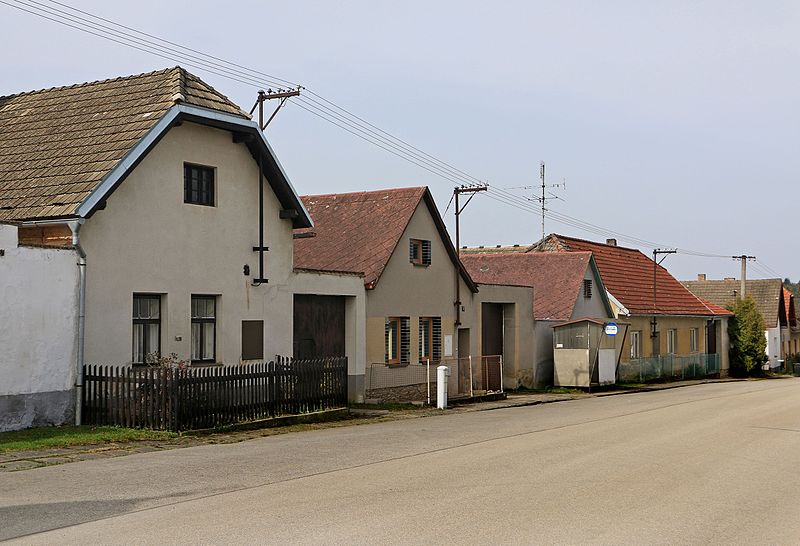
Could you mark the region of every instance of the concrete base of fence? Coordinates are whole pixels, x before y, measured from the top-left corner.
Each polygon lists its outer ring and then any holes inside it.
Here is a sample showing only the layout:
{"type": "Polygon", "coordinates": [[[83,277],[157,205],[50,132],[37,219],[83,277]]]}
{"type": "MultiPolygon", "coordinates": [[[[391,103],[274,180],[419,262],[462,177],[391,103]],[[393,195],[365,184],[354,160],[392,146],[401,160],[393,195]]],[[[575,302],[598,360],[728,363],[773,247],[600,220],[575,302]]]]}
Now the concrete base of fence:
{"type": "Polygon", "coordinates": [[[271,428],[295,425],[300,424],[306,424],[340,420],[348,417],[349,413],[349,408],[338,408],[295,415],[288,415],[233,424],[211,429],[204,429],[188,431],[190,433],[215,432],[233,430],[252,430],[264,428],[271,428]]]}
{"type": "MultiPolygon", "coordinates": [[[[418,384],[366,390],[366,400],[377,401],[376,403],[405,403],[419,401],[426,401],[428,392],[426,383],[418,384]]],[[[431,400],[435,402],[436,392],[436,382],[431,382],[431,400]]]]}
{"type": "Polygon", "coordinates": [[[73,390],[59,391],[0,396],[0,432],[10,431],[39,426],[47,426],[68,424],[73,422],[74,418],[75,395],[73,390]]]}

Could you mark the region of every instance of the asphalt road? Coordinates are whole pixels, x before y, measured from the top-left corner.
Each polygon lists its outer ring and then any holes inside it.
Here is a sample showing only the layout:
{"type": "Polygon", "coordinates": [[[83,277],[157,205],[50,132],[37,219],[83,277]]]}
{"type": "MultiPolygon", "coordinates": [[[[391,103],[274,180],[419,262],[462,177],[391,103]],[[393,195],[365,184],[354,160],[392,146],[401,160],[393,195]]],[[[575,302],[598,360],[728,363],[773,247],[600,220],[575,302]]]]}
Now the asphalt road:
{"type": "Polygon", "coordinates": [[[767,381],[705,385],[655,392],[578,400],[538,406],[468,413],[266,437],[237,444],[204,446],[71,464],[0,475],[0,538],[28,544],[159,543],[385,544],[496,543],[547,544],[800,544],[800,378],[767,381]]]}

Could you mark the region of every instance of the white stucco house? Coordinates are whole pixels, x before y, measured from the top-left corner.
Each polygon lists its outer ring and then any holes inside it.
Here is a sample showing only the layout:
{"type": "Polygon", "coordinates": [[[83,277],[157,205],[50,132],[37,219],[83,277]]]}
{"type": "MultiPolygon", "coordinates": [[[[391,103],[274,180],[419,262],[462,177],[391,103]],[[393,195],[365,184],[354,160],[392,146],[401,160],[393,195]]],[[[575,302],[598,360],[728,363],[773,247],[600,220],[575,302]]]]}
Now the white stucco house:
{"type": "Polygon", "coordinates": [[[340,355],[349,357],[350,375],[363,374],[364,280],[353,275],[324,275],[293,269],[293,229],[312,227],[312,221],[257,123],[232,102],[181,67],[146,74],[0,97],[0,222],[7,222],[0,232],[0,278],[4,304],[0,313],[3,349],[0,356],[0,426],[5,428],[62,422],[74,409],[82,364],[137,365],[172,353],[193,365],[236,364],[295,354],[293,314],[297,297],[325,295],[341,299],[340,355]]]}

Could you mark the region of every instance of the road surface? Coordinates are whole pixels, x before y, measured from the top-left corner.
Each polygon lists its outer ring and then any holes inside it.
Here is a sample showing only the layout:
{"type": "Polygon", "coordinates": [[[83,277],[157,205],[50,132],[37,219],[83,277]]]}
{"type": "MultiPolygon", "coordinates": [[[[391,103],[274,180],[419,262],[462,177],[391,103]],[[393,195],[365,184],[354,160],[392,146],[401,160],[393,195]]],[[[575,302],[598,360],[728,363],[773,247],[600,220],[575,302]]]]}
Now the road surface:
{"type": "Polygon", "coordinates": [[[204,446],[69,464],[0,475],[0,538],[24,544],[169,544],[173,543],[366,544],[796,544],[800,543],[800,379],[777,380],[703,385],[655,392],[586,399],[529,407],[476,412],[272,436],[236,444],[204,446]]]}

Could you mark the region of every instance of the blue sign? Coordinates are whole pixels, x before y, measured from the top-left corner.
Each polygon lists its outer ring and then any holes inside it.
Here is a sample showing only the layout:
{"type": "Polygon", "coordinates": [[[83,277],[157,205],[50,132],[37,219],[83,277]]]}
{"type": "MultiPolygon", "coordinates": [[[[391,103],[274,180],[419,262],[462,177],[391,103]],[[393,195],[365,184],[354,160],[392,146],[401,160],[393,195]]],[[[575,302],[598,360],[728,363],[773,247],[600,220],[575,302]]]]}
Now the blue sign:
{"type": "Polygon", "coordinates": [[[616,336],[618,332],[618,326],[615,322],[610,322],[605,325],[605,334],[609,336],[616,336]]]}

